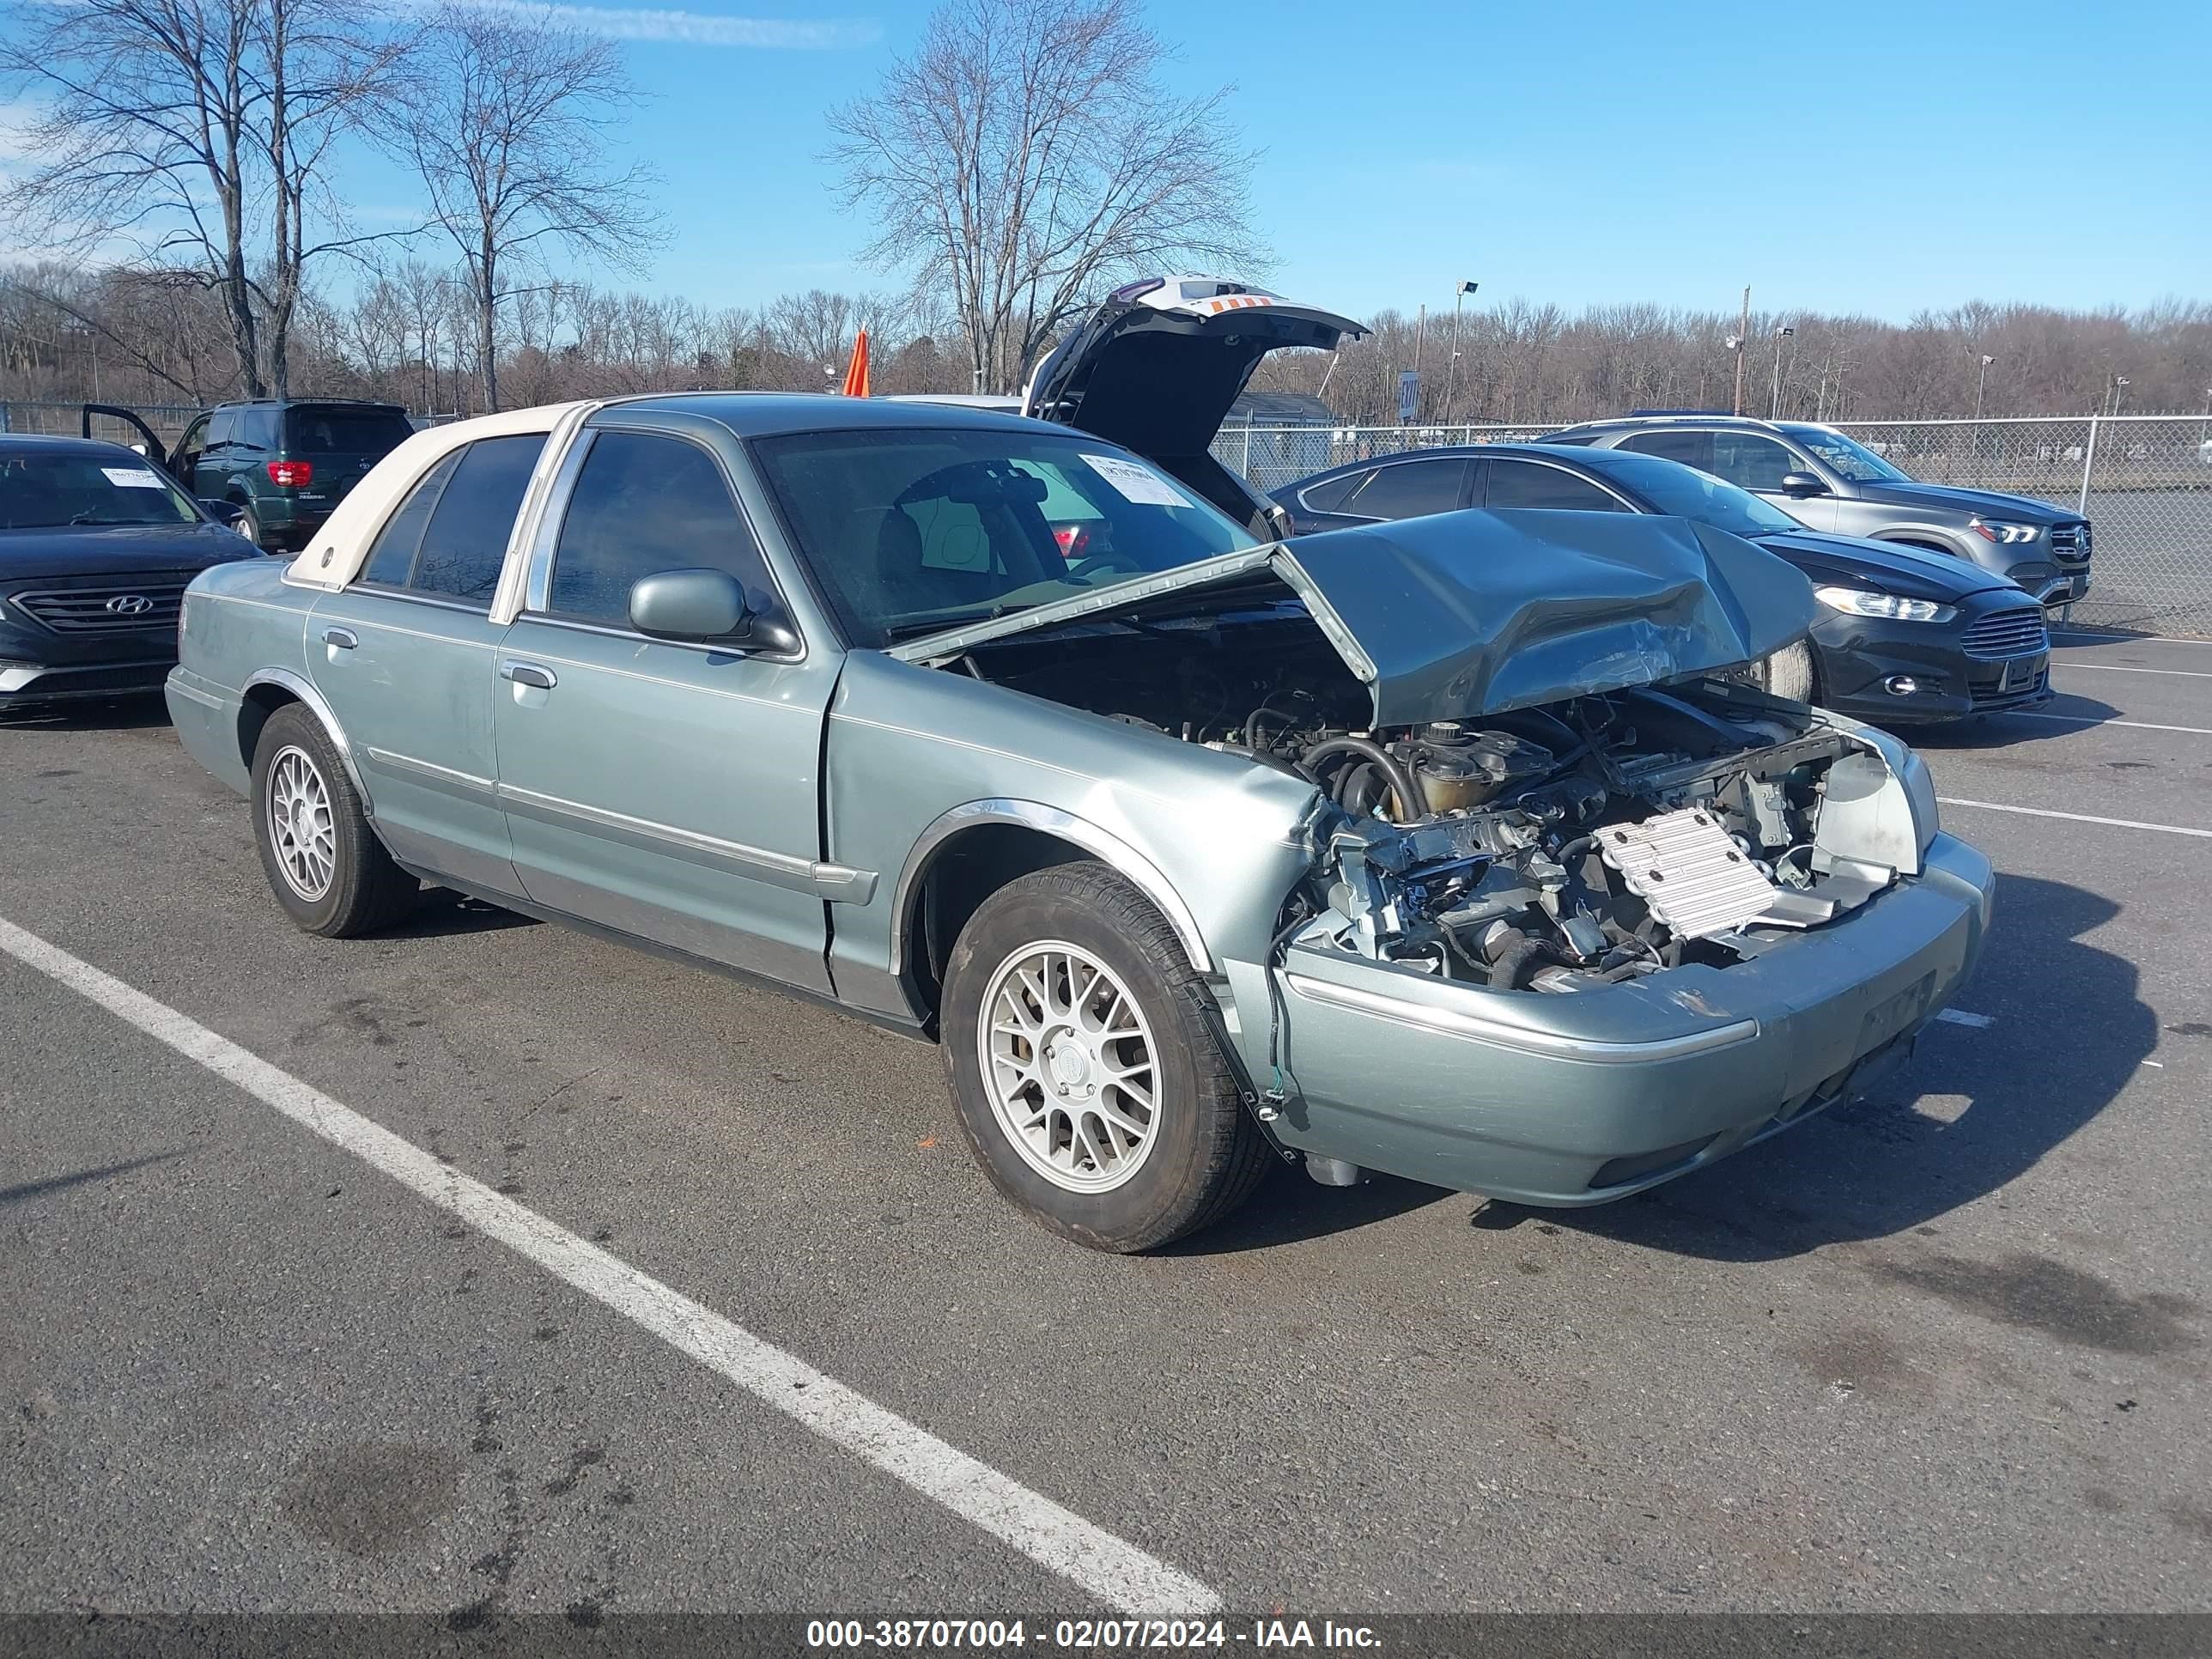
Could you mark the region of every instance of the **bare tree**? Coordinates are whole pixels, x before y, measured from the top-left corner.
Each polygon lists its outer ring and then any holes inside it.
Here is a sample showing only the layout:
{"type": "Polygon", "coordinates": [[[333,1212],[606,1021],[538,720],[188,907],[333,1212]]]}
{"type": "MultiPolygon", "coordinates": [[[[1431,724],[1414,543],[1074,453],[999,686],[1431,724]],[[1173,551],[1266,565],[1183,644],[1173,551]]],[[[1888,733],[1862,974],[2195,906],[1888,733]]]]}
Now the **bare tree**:
{"type": "Polygon", "coordinates": [[[609,130],[635,98],[617,44],[562,26],[546,15],[461,6],[447,9],[432,22],[418,51],[416,78],[392,136],[425,185],[432,221],[459,249],[472,303],[478,373],[486,410],[499,408],[498,359],[500,309],[518,293],[518,279],[543,270],[555,251],[635,270],[658,237],[658,222],[645,202],[651,175],[639,167],[616,173],[602,164],[609,130]]]}
{"type": "Polygon", "coordinates": [[[45,112],[26,135],[33,167],[5,192],[7,215],[56,247],[81,253],[120,239],[135,244],[141,261],[218,295],[228,320],[240,385],[252,397],[288,389],[290,322],[312,260],[357,246],[322,188],[335,140],[358,119],[402,47],[394,37],[374,39],[341,0],[73,0],[69,5],[18,9],[0,52],[0,82],[33,94],[45,112]]]}
{"type": "Polygon", "coordinates": [[[968,343],[975,389],[1014,390],[1055,332],[1114,278],[1188,261],[1249,264],[1256,258],[1245,191],[1252,162],[1224,116],[1230,88],[1188,100],[1169,94],[1158,77],[1168,50],[1142,23],[1135,0],[950,0],[932,16],[917,51],[893,64],[873,93],[830,114],[848,204],[868,211],[879,229],[867,256],[950,294],[968,343]]]}

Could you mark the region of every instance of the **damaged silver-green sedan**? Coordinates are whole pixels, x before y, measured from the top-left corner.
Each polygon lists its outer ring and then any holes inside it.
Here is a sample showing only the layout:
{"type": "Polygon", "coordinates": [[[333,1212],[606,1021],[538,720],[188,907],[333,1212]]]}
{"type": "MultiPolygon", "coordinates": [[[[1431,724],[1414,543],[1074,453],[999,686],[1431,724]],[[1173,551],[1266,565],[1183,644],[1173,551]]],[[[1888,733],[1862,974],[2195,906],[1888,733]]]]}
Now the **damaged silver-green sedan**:
{"type": "Polygon", "coordinates": [[[514,412],[422,432],[379,465],[297,560],[210,570],[191,586],[169,705],[191,752],[247,794],[274,894],[300,927],[335,938],[391,923],[428,883],[774,982],[939,1042],[967,1139],[1000,1191],[1059,1233],[1112,1250],[1153,1247],[1219,1218],[1278,1157],[1339,1184],[1370,1169],[1544,1206],[1601,1203],[1694,1170],[1843,1099],[1895,1062],[1971,968],[1990,916],[1990,866],[1941,830],[1925,767],[1892,737],[1756,690],[1741,671],[1802,633],[1812,607],[1805,580],[1750,544],[1675,519],[1477,512],[1275,542],[1206,475],[1060,427],[972,410],[776,395],[697,394],[514,412]]]}

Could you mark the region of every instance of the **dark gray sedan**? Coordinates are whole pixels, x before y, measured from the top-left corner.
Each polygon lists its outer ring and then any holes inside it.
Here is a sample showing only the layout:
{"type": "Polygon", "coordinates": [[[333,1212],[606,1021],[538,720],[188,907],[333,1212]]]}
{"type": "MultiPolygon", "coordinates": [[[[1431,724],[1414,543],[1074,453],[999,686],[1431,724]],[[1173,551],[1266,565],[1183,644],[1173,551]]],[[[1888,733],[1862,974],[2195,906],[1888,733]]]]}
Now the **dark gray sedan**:
{"type": "Polygon", "coordinates": [[[0,438],[0,709],[157,691],[175,661],[179,603],[187,583],[206,568],[252,556],[255,549],[221,524],[137,453],[114,444],[79,439],[16,435],[0,438]]]}
{"type": "Polygon", "coordinates": [[[1275,495],[1301,533],[1474,507],[1680,515],[1751,540],[1796,568],[1812,581],[1820,608],[1806,638],[1760,665],[1768,690],[1885,725],[1917,724],[2027,708],[2050,701],[2047,635],[2040,606],[2015,584],[1977,565],[1906,546],[1812,532],[1763,499],[1692,467],[1632,451],[1542,444],[1435,449],[1344,465],[1285,487],[1275,495]]]}

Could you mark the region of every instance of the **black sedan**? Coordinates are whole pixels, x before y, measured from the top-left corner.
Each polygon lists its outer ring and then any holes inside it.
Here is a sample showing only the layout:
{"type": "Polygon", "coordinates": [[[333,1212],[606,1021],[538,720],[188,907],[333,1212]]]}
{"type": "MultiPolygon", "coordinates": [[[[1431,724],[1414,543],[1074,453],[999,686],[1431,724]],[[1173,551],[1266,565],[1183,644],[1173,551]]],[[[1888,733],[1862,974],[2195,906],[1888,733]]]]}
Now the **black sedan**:
{"type": "Polygon", "coordinates": [[[1542,445],[1498,445],[1419,451],[1340,465],[1275,491],[1298,532],[1474,507],[1629,512],[1676,515],[1746,537],[1799,568],[1811,580],[1824,610],[1805,643],[1761,665],[1769,690],[1885,726],[1940,720],[2032,706],[2050,700],[2048,643],[2041,608],[2024,589],[1968,562],[1884,543],[1813,532],[1755,495],[1685,465],[1628,451],[1542,445]]]}
{"type": "Polygon", "coordinates": [[[158,691],[176,659],[179,611],[185,587],[194,575],[214,565],[255,556],[257,550],[181,490],[169,476],[131,449],[81,439],[0,436],[0,710],[82,698],[104,698],[158,691]]]}

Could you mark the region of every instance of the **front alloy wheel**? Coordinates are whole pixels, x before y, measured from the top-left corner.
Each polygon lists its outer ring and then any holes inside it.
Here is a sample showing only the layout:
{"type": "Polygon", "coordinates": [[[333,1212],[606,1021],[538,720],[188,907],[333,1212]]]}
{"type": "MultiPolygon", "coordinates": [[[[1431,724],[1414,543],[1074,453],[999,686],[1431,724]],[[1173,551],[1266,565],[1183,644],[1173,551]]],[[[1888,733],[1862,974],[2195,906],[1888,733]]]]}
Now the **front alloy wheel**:
{"type": "Polygon", "coordinates": [[[1018,1155],[1048,1180],[1071,1192],[1106,1192],[1133,1177],[1152,1150],[1159,1073],[1152,1034],[1134,998],[1108,966],[1077,945],[1054,939],[1018,948],[998,967],[983,995],[988,1021],[978,1030],[980,1070],[1000,1127],[1018,1155]]]}
{"type": "Polygon", "coordinates": [[[1150,1249],[1212,1224],[1244,1199],[1270,1161],[1268,1150],[1249,1112],[1220,1037],[1211,991],[1160,913],[1122,877],[1100,864],[1079,860],[1018,876],[985,899],[963,927],[945,966],[939,1015],[943,1052],[963,1133],[983,1170],[1004,1195],[1048,1229],[1095,1249],[1126,1252],[1150,1249]]]}

